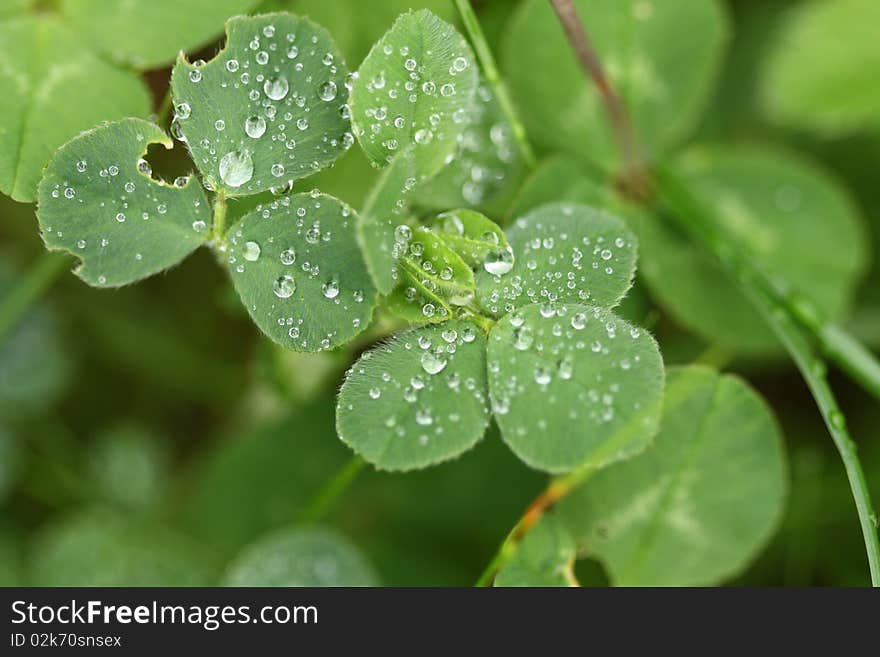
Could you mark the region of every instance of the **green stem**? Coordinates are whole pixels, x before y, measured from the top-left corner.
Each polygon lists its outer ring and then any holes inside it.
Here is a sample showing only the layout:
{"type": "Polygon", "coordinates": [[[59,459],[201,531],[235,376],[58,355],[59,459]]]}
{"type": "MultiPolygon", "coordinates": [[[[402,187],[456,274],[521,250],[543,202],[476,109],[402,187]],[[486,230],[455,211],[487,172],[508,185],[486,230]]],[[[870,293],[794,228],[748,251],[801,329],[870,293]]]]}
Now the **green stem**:
{"type": "Polygon", "coordinates": [[[845,418],[827,381],[825,363],[817,357],[802,330],[792,319],[786,308],[776,305],[773,296],[757,285],[749,286],[749,293],[776,334],[784,344],[798,367],[814,398],[843,462],[857,510],[865,544],[872,585],[880,588],[880,543],[877,514],[872,505],[865,475],[857,454],[857,447],[847,430],[845,418]]]}
{"type": "Polygon", "coordinates": [[[225,240],[225,226],[227,210],[227,205],[224,191],[221,189],[216,193],[213,206],[212,229],[212,239],[215,243],[220,244],[225,240]]]}
{"type": "Polygon", "coordinates": [[[158,125],[164,127],[168,126],[170,124],[172,116],[173,102],[172,92],[170,84],[156,112],[156,120],[158,125]]]}
{"type": "Polygon", "coordinates": [[[300,521],[305,524],[312,524],[323,518],[330,509],[351,485],[366,463],[360,456],[353,456],[334,476],[321,487],[306,506],[300,517],[300,521]]]}
{"type": "Polygon", "coordinates": [[[591,467],[577,469],[565,475],[552,479],[549,485],[528,506],[507,536],[477,581],[475,585],[479,587],[487,587],[491,585],[496,575],[510,559],[526,534],[543,516],[547,512],[569,493],[587,479],[596,469],[591,467]]]}
{"type": "Polygon", "coordinates": [[[0,302],[0,342],[2,342],[15,327],[27,312],[42,296],[60,274],[70,266],[71,260],[67,255],[55,252],[44,251],[29,268],[15,286],[0,302]]]}
{"type": "Polygon", "coordinates": [[[773,283],[728,244],[723,235],[715,233],[705,211],[670,172],[660,169],[659,176],[661,193],[671,206],[670,216],[696,242],[715,257],[724,268],[739,281],[741,289],[747,294],[786,348],[807,384],[821,412],[826,425],[844,464],[861,525],[873,586],[880,586],[880,543],[877,532],[877,516],[871,504],[864,473],[857,454],[856,447],[847,430],[844,416],[827,381],[824,362],[816,356],[804,333],[811,333],[794,311],[791,296],[782,295],[773,283]]]}
{"type": "Polygon", "coordinates": [[[493,55],[474,11],[469,0],[454,0],[456,6],[478,57],[485,77],[492,89],[496,99],[512,131],[524,162],[529,169],[534,168],[537,161],[532,147],[529,141],[523,124],[519,117],[506,85],[497,68],[493,55]]]}
{"type": "MultiPolygon", "coordinates": [[[[825,376],[824,363],[813,356],[811,347],[801,331],[813,333],[823,348],[862,383],[868,382],[870,390],[880,378],[872,355],[852,338],[818,320],[809,305],[799,303],[760,271],[747,257],[739,253],[726,237],[718,232],[713,222],[673,175],[661,169],[657,172],[664,201],[672,200],[671,216],[694,241],[717,259],[728,272],[740,280],[741,286],[784,344],[808,385],[843,461],[853,494],[865,542],[872,581],[875,586],[880,586],[880,547],[877,535],[877,517],[871,506],[864,475],[854,444],[845,428],[845,421],[825,376]]],[[[625,161],[629,155],[638,154],[638,144],[627,142],[627,136],[635,136],[624,109],[604,73],[587,37],[572,0],[550,0],[565,31],[572,48],[578,56],[586,73],[596,84],[618,137],[618,143],[625,161]]],[[[644,201],[645,196],[638,195],[636,199],[644,201]]],[[[653,180],[649,179],[649,188],[653,187],[653,180]]]]}

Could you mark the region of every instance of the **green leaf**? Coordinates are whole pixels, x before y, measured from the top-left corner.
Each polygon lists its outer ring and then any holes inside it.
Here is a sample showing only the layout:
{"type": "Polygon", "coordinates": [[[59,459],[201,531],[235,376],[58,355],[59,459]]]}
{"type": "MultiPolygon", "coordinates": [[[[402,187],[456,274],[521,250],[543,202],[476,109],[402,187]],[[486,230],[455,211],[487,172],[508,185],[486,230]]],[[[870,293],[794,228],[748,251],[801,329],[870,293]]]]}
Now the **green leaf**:
{"type": "Polygon", "coordinates": [[[99,508],[76,513],[52,524],[39,537],[30,553],[32,586],[205,586],[211,581],[211,568],[204,555],[187,540],[163,527],[136,517],[128,517],[99,508]]]}
{"type": "Polygon", "coordinates": [[[578,586],[571,569],[577,556],[575,541],[563,524],[556,517],[554,513],[546,516],[525,535],[513,556],[498,573],[494,581],[494,587],[555,587],[578,586]]]}
{"type": "Polygon", "coordinates": [[[212,187],[224,190],[228,196],[246,196],[274,188],[281,189],[332,164],[354,142],[349,130],[346,81],[347,69],[328,32],[307,19],[287,14],[269,14],[251,18],[235,17],[227,22],[227,45],[215,58],[203,65],[190,64],[182,57],[176,62],[172,75],[176,122],[197,166],[212,187]]]}
{"type": "Polygon", "coordinates": [[[0,5],[0,19],[3,19],[25,13],[30,8],[33,3],[33,0],[6,0],[1,7],[0,5]]]}
{"type": "Polygon", "coordinates": [[[104,0],[61,0],[61,10],[66,20],[85,37],[87,43],[119,62],[141,70],[158,68],[173,61],[179,52],[195,50],[206,45],[221,33],[225,19],[231,15],[249,12],[258,4],[258,0],[188,0],[182,3],[177,0],[128,0],[108,3],[104,0]]]}
{"type": "Polygon", "coordinates": [[[39,202],[37,213],[43,239],[48,249],[68,251],[83,262],[74,272],[92,286],[116,287],[140,280],[175,265],[199,246],[209,235],[210,209],[201,186],[190,178],[171,184],[151,178],[148,164],[142,158],[149,144],[158,143],[171,150],[173,142],[157,125],[138,119],[125,119],[85,132],[58,149],[45,171],[38,190],[39,202]]]}
{"type": "Polygon", "coordinates": [[[397,263],[405,244],[406,229],[398,227],[407,223],[408,199],[417,182],[416,166],[413,146],[399,153],[383,171],[369,194],[357,228],[358,240],[372,278],[380,293],[388,294],[393,290],[399,279],[397,263]]]}
{"type": "Polygon", "coordinates": [[[416,324],[425,323],[438,323],[445,322],[453,316],[452,308],[448,301],[422,284],[422,282],[409,276],[404,269],[401,282],[385,300],[385,304],[388,310],[398,317],[408,322],[416,324]]]}
{"type": "Polygon", "coordinates": [[[440,235],[445,243],[450,247],[472,268],[480,268],[489,256],[499,251],[509,251],[510,247],[505,234],[499,226],[483,215],[472,210],[459,209],[445,212],[437,216],[431,224],[431,230],[440,235]]]}
{"type": "Polygon", "coordinates": [[[563,201],[598,207],[613,207],[615,201],[609,182],[602,183],[598,176],[592,175],[583,168],[582,164],[570,156],[556,155],[542,161],[524,182],[508,210],[507,215],[513,217],[520,217],[544,204],[563,201]]]}
{"type": "Polygon", "coordinates": [[[473,325],[466,321],[454,320],[439,326],[428,326],[397,335],[385,345],[365,353],[349,372],[340,392],[337,408],[337,430],[341,440],[380,470],[413,470],[451,459],[470,449],[482,438],[489,421],[486,387],[485,336],[473,325]]]}
{"type": "Polygon", "coordinates": [[[89,476],[106,501],[127,509],[140,510],[152,508],[158,502],[167,483],[169,456],[155,436],[141,427],[131,425],[115,427],[99,434],[89,453],[89,476]]]}
{"type": "Polygon", "coordinates": [[[439,173],[419,187],[416,198],[419,205],[440,210],[453,207],[468,206],[488,207],[493,209],[510,196],[524,168],[519,150],[511,128],[489,86],[481,80],[468,127],[464,130],[459,150],[452,162],[442,169],[439,173]]]}
{"type": "Polygon", "coordinates": [[[876,72],[880,67],[880,42],[877,38],[877,26],[880,21],[880,5],[872,0],[836,0],[832,2],[808,2],[789,8],[782,32],[774,37],[762,81],[762,95],[769,113],[780,122],[817,131],[832,136],[867,129],[875,131],[880,127],[880,89],[876,83],[876,72]]]}
{"type": "Polygon", "coordinates": [[[506,232],[513,251],[513,262],[486,260],[477,275],[477,296],[481,306],[497,317],[527,304],[551,302],[586,303],[604,308],[616,307],[631,286],[637,260],[637,240],[624,223],[615,216],[591,207],[566,203],[555,203],[541,206],[515,222],[506,232]]]}
{"type": "Polygon", "coordinates": [[[355,235],[356,212],[337,199],[316,192],[281,197],[245,216],[230,231],[228,262],[235,288],[254,321],[265,334],[280,345],[296,351],[317,351],[335,348],[349,341],[368,326],[376,301],[376,293],[359,250],[355,235]]]}
{"type": "Polygon", "coordinates": [[[106,63],[86,50],[73,34],[54,18],[42,15],[5,21],[0,26],[0,87],[6,91],[0,97],[0,191],[19,201],[30,202],[34,200],[41,171],[55,149],[79,133],[105,120],[114,120],[129,116],[147,116],[151,106],[149,92],[138,78],[106,63]],[[88,102],[70,102],[82,96],[83,90],[88,90],[88,102]]]}
{"type": "Polygon", "coordinates": [[[413,230],[406,226],[398,229],[395,239],[400,253],[398,268],[400,282],[388,299],[388,308],[400,317],[414,323],[428,322],[437,323],[452,318],[452,306],[464,306],[473,301],[475,286],[474,275],[467,263],[437,234],[423,227],[417,227],[413,230]]]}
{"type": "Polygon", "coordinates": [[[378,586],[378,579],[373,569],[356,548],[340,535],[333,531],[322,529],[284,529],[266,536],[245,548],[242,552],[230,565],[223,582],[223,586],[270,587],[355,587],[378,586]]]}
{"type": "MultiPolygon", "coordinates": [[[[718,230],[765,273],[811,301],[824,315],[836,319],[844,314],[868,261],[863,228],[853,202],[828,173],[806,160],[782,152],[753,148],[702,147],[694,147],[677,160],[675,168],[682,181],[705,207],[710,208],[718,230]]],[[[768,352],[777,348],[778,342],[738,285],[685,237],[667,227],[660,217],[645,216],[638,231],[643,248],[641,273],[657,300],[681,323],[710,340],[753,352],[768,352]]]]}
{"type": "Polygon", "coordinates": [[[10,432],[4,427],[0,426],[0,503],[5,502],[8,495],[19,475],[24,458],[23,451],[17,437],[10,432]]]}
{"type": "MultiPolygon", "coordinates": [[[[578,0],[574,3],[611,82],[628,108],[638,140],[649,159],[673,146],[692,130],[705,106],[720,65],[729,30],[720,2],[710,0],[578,0]]],[[[613,170],[619,153],[594,82],[587,79],[549,3],[544,0],[525,0],[511,18],[501,44],[502,67],[531,138],[550,149],[571,153],[613,170]]]]}
{"type": "MultiPolygon", "coordinates": [[[[62,331],[58,315],[54,307],[46,303],[40,303],[31,308],[0,343],[0,423],[18,419],[34,413],[45,414],[72,382],[73,352],[62,331]]],[[[0,259],[0,298],[6,298],[14,288],[13,283],[22,272],[11,267],[5,259],[0,259]]]]}
{"type": "MultiPolygon", "coordinates": [[[[286,3],[293,5],[298,12],[322,24],[332,25],[334,37],[349,62],[359,62],[363,60],[378,39],[386,32],[388,25],[402,13],[411,9],[414,4],[411,0],[383,0],[379,2],[366,2],[359,0],[296,0],[286,3]]],[[[456,19],[455,7],[447,0],[421,0],[416,4],[429,9],[450,23],[456,19]]]]}
{"type": "Polygon", "coordinates": [[[407,275],[402,283],[406,285],[409,281],[416,281],[430,291],[458,305],[463,305],[473,298],[475,285],[474,274],[468,265],[454,250],[450,248],[440,236],[424,227],[417,227],[410,232],[406,242],[401,242],[403,252],[400,261],[400,270],[407,275]]]}
{"type": "Polygon", "coordinates": [[[489,388],[493,410],[504,440],[523,461],[532,467],[554,473],[565,472],[581,467],[598,468],[642,451],[655,435],[660,417],[664,376],[663,364],[657,344],[649,334],[601,309],[578,304],[560,305],[529,305],[500,320],[490,334],[488,349],[489,388]]]}
{"type": "Polygon", "coordinates": [[[578,541],[579,553],[596,557],[605,565],[612,582],[617,585],[684,586],[715,584],[737,574],[765,543],[781,518],[786,488],[786,470],[780,433],[771,411],[761,397],[739,378],[698,367],[670,369],[661,430],[652,447],[640,456],[595,474],[557,506],[557,513],[578,541]]]}
{"type": "Polygon", "coordinates": [[[361,65],[351,91],[351,113],[354,132],[367,155],[376,166],[385,167],[401,149],[414,145],[415,168],[420,177],[431,177],[453,158],[472,109],[478,78],[475,58],[464,38],[450,25],[426,9],[402,14],[387,33],[377,42],[361,65]]]}

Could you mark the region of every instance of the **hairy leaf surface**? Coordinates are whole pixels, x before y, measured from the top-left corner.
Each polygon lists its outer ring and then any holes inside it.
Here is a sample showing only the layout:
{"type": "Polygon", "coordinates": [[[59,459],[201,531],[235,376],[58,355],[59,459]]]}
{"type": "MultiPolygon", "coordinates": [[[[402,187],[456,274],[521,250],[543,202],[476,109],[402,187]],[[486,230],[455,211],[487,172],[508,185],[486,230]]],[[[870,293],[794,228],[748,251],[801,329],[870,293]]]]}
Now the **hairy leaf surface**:
{"type": "Polygon", "coordinates": [[[649,334],[601,309],[577,304],[527,305],[500,320],[490,334],[487,359],[492,408],[505,441],[522,460],[532,467],[550,472],[564,472],[583,467],[601,467],[642,451],[655,435],[660,417],[664,377],[663,364],[657,344],[649,334]]]}
{"type": "Polygon", "coordinates": [[[230,231],[228,262],[235,288],[252,318],[264,333],[280,345],[296,351],[319,351],[333,348],[349,341],[368,326],[376,301],[376,293],[357,245],[355,234],[356,213],[341,201],[326,195],[308,193],[281,197],[245,216],[230,231]]]}
{"type": "Polygon", "coordinates": [[[780,433],[773,416],[763,399],[739,378],[698,366],[670,370],[661,430],[653,446],[638,457],[595,474],[559,504],[556,511],[577,540],[579,551],[602,560],[614,585],[687,586],[716,584],[740,571],[765,542],[779,521],[786,490],[785,466],[780,433]]]}
{"type": "Polygon", "coordinates": [[[329,166],[353,143],[347,109],[346,67],[328,31],[306,19],[285,13],[233,18],[227,22],[227,45],[211,62],[198,65],[179,58],[172,73],[172,87],[175,106],[175,121],[200,171],[212,187],[224,190],[228,196],[245,196],[272,189],[284,189],[295,181],[329,166]]]}
{"type": "Polygon", "coordinates": [[[489,421],[486,381],[485,336],[470,322],[454,320],[439,326],[427,326],[394,336],[387,344],[365,353],[351,369],[341,390],[337,408],[337,427],[340,439],[380,470],[410,470],[420,468],[453,458],[474,446],[483,436],[489,421]]]}
{"type": "Polygon", "coordinates": [[[174,143],[158,126],[140,119],[124,119],[85,132],[60,148],[47,166],[39,186],[39,204],[37,214],[43,239],[48,249],[68,251],[83,262],[74,272],[90,285],[101,287],[115,287],[135,282],[175,265],[206,240],[211,219],[210,209],[201,186],[188,177],[173,184],[151,178],[147,162],[142,159],[149,144],[161,144],[170,149],[174,143]]]}

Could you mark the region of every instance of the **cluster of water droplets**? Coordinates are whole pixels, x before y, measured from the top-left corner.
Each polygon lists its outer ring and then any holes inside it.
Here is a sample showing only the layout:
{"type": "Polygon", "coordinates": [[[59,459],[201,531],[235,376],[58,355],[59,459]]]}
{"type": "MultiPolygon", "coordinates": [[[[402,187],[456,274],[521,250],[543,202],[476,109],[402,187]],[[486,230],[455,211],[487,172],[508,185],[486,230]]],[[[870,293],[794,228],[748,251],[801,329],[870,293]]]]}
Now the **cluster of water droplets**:
{"type": "Polygon", "coordinates": [[[348,88],[344,63],[339,62],[328,36],[307,23],[293,19],[293,24],[286,20],[251,28],[250,39],[239,31],[233,33],[236,40],[215,60],[208,64],[202,61],[194,62],[183,83],[176,86],[180,100],[176,106],[172,130],[175,137],[186,142],[206,176],[206,186],[212,187],[211,180],[233,190],[247,185],[256,189],[290,189],[293,181],[325,167],[353,144],[354,138],[349,129],[348,88]]]}
{"type": "Polygon", "coordinates": [[[509,348],[490,349],[491,356],[487,365],[491,384],[493,413],[505,417],[518,403],[533,411],[515,415],[521,422],[512,429],[522,437],[535,428],[542,430],[547,428],[546,418],[557,416],[571,422],[588,421],[592,424],[601,425],[613,422],[618,415],[626,417],[640,409],[640,401],[630,402],[620,395],[630,377],[638,377],[642,359],[636,347],[647,338],[642,331],[604,311],[588,306],[546,303],[539,306],[529,306],[505,316],[490,339],[509,348]],[[539,405],[544,411],[533,412],[539,405]]]}
{"type": "Polygon", "coordinates": [[[481,85],[478,89],[469,124],[463,132],[458,153],[453,164],[446,168],[432,181],[427,184],[424,194],[430,199],[433,192],[441,193],[450,186],[458,191],[458,195],[469,205],[478,206],[490,199],[511,183],[511,178],[519,160],[517,149],[510,126],[504,119],[488,85],[481,85]]]}
{"type": "MultiPolygon", "coordinates": [[[[479,301],[491,313],[497,315],[508,313],[527,303],[567,302],[612,303],[618,299],[597,298],[595,291],[607,286],[602,278],[612,278],[624,292],[628,285],[634,262],[634,246],[630,234],[620,229],[611,229],[586,235],[573,224],[551,221],[535,220],[532,215],[516,220],[510,238],[516,253],[516,268],[512,275],[505,277],[496,274],[492,285],[485,289],[479,301]]],[[[484,268],[491,274],[510,273],[514,262],[503,271],[495,271],[488,265],[484,268]]],[[[563,216],[569,216],[574,210],[569,206],[560,206],[563,216]]],[[[580,211],[595,211],[581,206],[580,211]]]]}
{"type": "MultiPolygon", "coordinates": [[[[380,42],[369,56],[367,68],[378,71],[362,85],[369,97],[363,110],[362,122],[354,123],[354,132],[359,139],[381,146],[386,161],[390,162],[399,150],[413,143],[422,146],[447,139],[449,131],[454,124],[459,127],[454,131],[457,135],[471,120],[462,97],[456,98],[462,74],[472,75],[474,66],[463,42],[456,52],[446,53],[448,61],[434,61],[434,52],[427,50],[421,58],[407,46],[395,46],[387,42],[380,42]]],[[[465,83],[470,94],[470,81],[465,83]]]]}
{"type": "Polygon", "coordinates": [[[378,408],[382,430],[397,440],[413,440],[423,447],[442,438],[445,433],[455,431],[463,418],[485,413],[488,403],[484,382],[481,377],[463,374],[462,370],[482,368],[482,343],[478,341],[479,331],[474,325],[464,322],[451,322],[435,329],[413,331],[397,337],[390,349],[407,353],[404,366],[387,367],[388,348],[366,352],[349,373],[348,385],[363,386],[368,394],[347,405],[347,411],[376,417],[378,408]],[[465,363],[464,368],[457,366],[459,362],[465,363]]]}
{"type": "Polygon", "coordinates": [[[243,280],[242,286],[264,288],[255,294],[250,310],[259,324],[266,323],[274,327],[272,333],[290,341],[294,348],[307,351],[329,349],[337,344],[341,333],[352,335],[364,328],[372,310],[362,281],[357,285],[345,284],[358,276],[344,254],[350,254],[350,260],[357,258],[357,246],[352,235],[355,216],[349,208],[315,191],[308,194],[280,197],[258,207],[229,235],[228,263],[235,277],[243,280]],[[347,324],[351,330],[340,331],[347,324]]]}

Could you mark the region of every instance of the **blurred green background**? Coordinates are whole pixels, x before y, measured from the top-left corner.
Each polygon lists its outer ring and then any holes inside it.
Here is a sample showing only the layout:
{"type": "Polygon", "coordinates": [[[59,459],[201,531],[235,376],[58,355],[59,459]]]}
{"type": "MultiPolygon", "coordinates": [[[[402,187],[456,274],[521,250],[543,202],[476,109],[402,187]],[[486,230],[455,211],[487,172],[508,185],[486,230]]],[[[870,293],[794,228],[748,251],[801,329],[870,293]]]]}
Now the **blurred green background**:
{"type": "MultiPolygon", "coordinates": [[[[345,466],[351,455],[334,434],[334,395],[353,354],[298,355],[281,351],[259,335],[209,252],[202,250],[172,271],[116,292],[92,289],[64,272],[0,345],[0,585],[149,584],[211,584],[221,581],[227,566],[243,548],[271,532],[300,524],[323,483],[345,466]]],[[[519,514],[547,481],[514,458],[493,429],[477,448],[454,461],[414,474],[387,474],[367,468],[320,522],[348,538],[374,566],[379,582],[390,585],[472,585],[519,514]]],[[[784,521],[770,544],[733,585],[867,585],[863,540],[842,466],[802,380],[785,359],[735,359],[729,364],[764,394],[781,420],[789,456],[791,485],[784,521]]],[[[822,138],[774,124],[763,114],[757,91],[767,51],[793,2],[728,0],[734,35],[719,85],[697,136],[707,140],[773,142],[814,155],[846,184],[871,229],[875,264],[880,243],[880,134],[822,138]]],[[[426,5],[454,22],[452,2],[335,0],[298,2],[266,2],[263,7],[308,13],[331,30],[353,69],[401,10],[426,5]]],[[[0,195],[0,295],[4,295],[43,252],[32,207],[0,195]]],[[[847,379],[831,375],[860,451],[874,498],[880,500],[880,407],[847,379]]],[[[711,346],[681,329],[637,289],[626,310],[657,333],[667,364],[688,363],[711,346]]],[[[375,175],[356,147],[332,169],[304,182],[359,206],[375,175]]],[[[876,267],[865,279],[849,326],[875,349],[880,347],[880,277],[876,267]]],[[[496,45],[517,2],[494,0],[474,3],[492,45],[496,45]]],[[[581,561],[577,572],[584,586],[604,582],[599,566],[581,561]]],[[[165,94],[168,68],[146,74],[157,101],[165,94]]],[[[164,174],[185,166],[178,150],[153,164],[164,174]]],[[[218,47],[214,43],[202,52],[208,58],[218,47]]]]}

